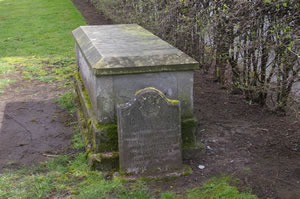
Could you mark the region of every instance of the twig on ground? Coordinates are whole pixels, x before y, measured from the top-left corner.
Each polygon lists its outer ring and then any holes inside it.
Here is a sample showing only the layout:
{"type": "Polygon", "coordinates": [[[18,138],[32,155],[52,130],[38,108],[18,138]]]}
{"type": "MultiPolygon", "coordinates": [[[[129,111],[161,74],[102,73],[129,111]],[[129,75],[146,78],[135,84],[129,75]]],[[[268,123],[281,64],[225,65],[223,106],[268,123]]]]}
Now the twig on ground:
{"type": "Polygon", "coordinates": [[[47,154],[43,153],[42,155],[48,157],[58,157],[58,155],[47,154]]]}
{"type": "Polygon", "coordinates": [[[300,186],[299,186],[295,184],[282,179],[277,177],[272,177],[273,179],[283,182],[287,184],[295,187],[300,189],[300,186]]]}

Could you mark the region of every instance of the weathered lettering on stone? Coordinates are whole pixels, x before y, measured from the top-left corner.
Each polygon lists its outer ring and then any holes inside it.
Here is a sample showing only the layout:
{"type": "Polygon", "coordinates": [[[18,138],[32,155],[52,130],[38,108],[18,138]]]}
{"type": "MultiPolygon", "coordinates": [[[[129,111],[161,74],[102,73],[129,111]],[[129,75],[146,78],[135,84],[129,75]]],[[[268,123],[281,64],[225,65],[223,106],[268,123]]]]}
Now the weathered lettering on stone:
{"type": "Polygon", "coordinates": [[[153,172],[166,171],[170,169],[178,168],[182,165],[181,142],[181,123],[180,102],[177,100],[170,100],[160,91],[154,88],[146,88],[137,92],[135,98],[131,101],[123,105],[118,105],[117,110],[118,128],[120,159],[120,168],[129,173],[149,173],[153,172]]]}

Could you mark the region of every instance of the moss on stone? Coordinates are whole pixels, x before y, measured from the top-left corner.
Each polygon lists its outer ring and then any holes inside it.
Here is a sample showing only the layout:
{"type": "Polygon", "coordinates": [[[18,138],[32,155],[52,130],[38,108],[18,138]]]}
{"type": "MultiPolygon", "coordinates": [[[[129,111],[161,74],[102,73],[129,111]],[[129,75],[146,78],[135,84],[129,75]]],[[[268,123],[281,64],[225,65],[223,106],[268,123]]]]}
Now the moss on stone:
{"type": "Polygon", "coordinates": [[[95,149],[99,152],[116,151],[118,151],[118,135],[117,124],[105,124],[101,125],[97,123],[96,128],[96,138],[99,143],[97,143],[97,149],[95,149]]]}
{"type": "Polygon", "coordinates": [[[83,137],[86,148],[86,152],[88,153],[92,151],[93,149],[92,141],[90,140],[92,140],[92,136],[89,130],[89,128],[86,128],[87,123],[88,123],[85,119],[83,114],[79,109],[78,112],[78,119],[80,123],[81,130],[82,136],[83,137]]]}
{"type": "Polygon", "coordinates": [[[179,94],[179,96],[178,97],[183,104],[189,102],[190,100],[190,95],[187,93],[183,94],[179,94]]]}
{"type": "Polygon", "coordinates": [[[195,133],[197,128],[197,122],[196,118],[190,118],[192,119],[188,119],[182,120],[181,126],[182,128],[182,135],[183,147],[185,147],[195,145],[196,141],[195,137],[195,133]]]}
{"type": "Polygon", "coordinates": [[[186,160],[197,159],[205,154],[205,145],[199,140],[198,140],[193,144],[185,145],[182,150],[183,159],[186,160]]]}
{"type": "Polygon", "coordinates": [[[160,95],[164,97],[166,101],[168,101],[170,103],[179,103],[179,100],[171,99],[167,98],[164,93],[160,90],[155,88],[156,87],[146,87],[146,88],[138,90],[135,94],[136,97],[137,95],[145,90],[150,89],[157,91],[160,95]]]}
{"type": "Polygon", "coordinates": [[[85,118],[88,116],[85,116],[80,110],[80,122],[83,129],[82,130],[83,136],[85,140],[86,146],[87,151],[96,153],[97,152],[105,152],[118,151],[118,141],[117,124],[99,124],[96,119],[92,118],[85,118]]]}
{"type": "Polygon", "coordinates": [[[82,90],[82,93],[85,100],[86,107],[89,107],[87,108],[92,109],[92,104],[89,96],[86,90],[82,90]]]}
{"type": "Polygon", "coordinates": [[[74,77],[77,81],[78,80],[82,82],[81,75],[80,77],[80,73],[81,72],[78,71],[74,72],[74,77]]]}
{"type": "Polygon", "coordinates": [[[100,153],[94,154],[90,153],[88,157],[89,161],[89,164],[92,169],[95,169],[108,172],[115,171],[119,170],[119,153],[117,152],[111,152],[107,153],[100,153]]]}
{"type": "Polygon", "coordinates": [[[105,153],[99,153],[98,156],[101,160],[110,159],[115,158],[119,158],[119,152],[109,152],[105,153]]]}
{"type": "Polygon", "coordinates": [[[89,130],[92,137],[91,140],[91,142],[93,149],[94,152],[100,152],[97,150],[99,143],[98,139],[99,139],[97,135],[97,131],[95,126],[95,122],[96,120],[92,118],[90,118],[89,121],[89,130]]]}
{"type": "Polygon", "coordinates": [[[192,175],[193,172],[191,167],[187,165],[184,165],[184,169],[185,169],[182,175],[183,176],[188,176],[192,175]]]}
{"type": "MultiPolygon", "coordinates": [[[[79,71],[75,72],[74,75],[75,80],[77,80],[81,85],[81,91],[85,102],[84,102],[87,108],[92,109],[92,104],[89,96],[84,86],[81,76],[79,71]]],[[[76,86],[76,81],[75,84],[76,86]]]]}

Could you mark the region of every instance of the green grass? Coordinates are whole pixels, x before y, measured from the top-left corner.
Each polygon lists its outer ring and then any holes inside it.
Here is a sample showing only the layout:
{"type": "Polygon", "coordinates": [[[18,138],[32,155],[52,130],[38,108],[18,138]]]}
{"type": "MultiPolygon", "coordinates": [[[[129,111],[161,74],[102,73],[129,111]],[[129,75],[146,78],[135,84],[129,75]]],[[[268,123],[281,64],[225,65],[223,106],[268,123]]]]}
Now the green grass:
{"type": "Polygon", "coordinates": [[[0,94],[4,93],[4,92],[3,88],[9,84],[10,83],[16,82],[14,81],[16,80],[6,79],[0,79],[0,94]]]}
{"type": "Polygon", "coordinates": [[[70,0],[6,0],[0,0],[0,75],[14,72],[17,67],[21,69],[23,77],[29,80],[38,80],[42,82],[49,82],[54,83],[63,82],[65,87],[71,84],[70,78],[75,67],[74,42],[70,32],[81,25],[85,25],[85,21],[77,9],[73,5],[70,0]]]}
{"type": "MultiPolygon", "coordinates": [[[[60,156],[53,160],[42,163],[38,166],[12,171],[7,170],[0,175],[0,199],[6,199],[11,198],[20,199],[33,198],[31,199],[48,198],[63,198],[86,199],[153,199],[157,198],[164,199],[258,199],[253,195],[239,192],[235,186],[230,185],[234,181],[228,177],[214,178],[206,182],[200,187],[188,190],[184,194],[180,195],[170,192],[163,193],[158,197],[154,197],[147,188],[146,183],[140,179],[135,182],[127,183],[119,178],[107,181],[101,172],[96,171],[92,171],[87,163],[86,156],[84,153],[79,153],[72,156],[60,156]]],[[[72,147],[79,149],[85,147],[80,133],[77,129],[73,134],[72,147]]]]}
{"type": "Polygon", "coordinates": [[[72,138],[72,147],[75,149],[81,149],[82,147],[82,150],[85,146],[84,140],[80,131],[78,127],[74,132],[74,134],[72,138]]]}
{"type": "Polygon", "coordinates": [[[205,183],[199,188],[195,188],[191,190],[187,191],[186,198],[189,199],[258,199],[256,196],[248,193],[240,193],[236,187],[229,184],[229,183],[233,181],[230,177],[221,177],[217,178],[213,178],[205,183]]]}
{"type": "MultiPolygon", "coordinates": [[[[62,198],[95,199],[151,199],[158,198],[151,195],[146,186],[141,180],[134,183],[126,184],[119,179],[109,180],[105,179],[101,172],[94,171],[90,170],[86,160],[85,154],[79,153],[73,157],[61,156],[52,161],[44,163],[39,166],[15,171],[7,171],[0,175],[0,199],[14,198],[18,199],[33,198],[62,198]]],[[[254,195],[243,193],[239,193],[236,187],[229,185],[230,178],[226,177],[219,177],[208,181],[199,188],[195,188],[187,191],[184,195],[177,195],[171,192],[162,193],[159,198],[162,199],[223,199],[258,199],[254,195]]]]}
{"type": "Polygon", "coordinates": [[[0,0],[0,7],[0,57],[5,58],[22,57],[26,59],[27,57],[34,58],[49,58],[54,57],[69,58],[74,56],[74,42],[71,35],[71,31],[80,25],[84,25],[85,23],[81,15],[69,0],[6,0],[0,0]]]}
{"type": "Polygon", "coordinates": [[[60,96],[57,100],[57,101],[60,107],[66,109],[71,113],[74,113],[75,112],[74,97],[72,92],[70,91],[65,92],[62,96],[60,96]]]}
{"type": "Polygon", "coordinates": [[[14,71],[15,67],[14,65],[10,65],[5,63],[1,63],[0,61],[0,75],[3,74],[9,73],[14,71]]]}
{"type": "Polygon", "coordinates": [[[14,198],[18,199],[25,198],[49,198],[47,197],[56,198],[63,198],[94,199],[99,198],[108,199],[112,198],[129,199],[149,199],[153,198],[147,189],[145,185],[139,182],[126,186],[120,179],[110,180],[106,180],[103,176],[101,172],[93,171],[90,170],[86,160],[85,154],[81,153],[73,157],[61,156],[53,161],[42,164],[38,167],[28,169],[24,169],[16,171],[7,171],[3,174],[0,175],[0,198],[6,199],[7,198],[14,198]]]}

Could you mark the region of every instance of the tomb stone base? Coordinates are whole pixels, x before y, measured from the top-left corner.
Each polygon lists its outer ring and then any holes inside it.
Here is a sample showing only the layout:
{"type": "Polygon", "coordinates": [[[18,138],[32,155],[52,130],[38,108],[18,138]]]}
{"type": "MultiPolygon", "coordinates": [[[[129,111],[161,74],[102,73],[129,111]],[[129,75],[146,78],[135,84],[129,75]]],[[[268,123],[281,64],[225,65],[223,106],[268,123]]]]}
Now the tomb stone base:
{"type": "Polygon", "coordinates": [[[89,164],[91,168],[103,171],[117,171],[119,168],[118,138],[117,131],[117,124],[99,124],[95,118],[89,98],[81,81],[80,74],[76,72],[75,77],[75,92],[74,92],[77,103],[76,102],[78,110],[77,113],[77,117],[80,128],[85,144],[86,148],[86,152],[88,156],[89,164]]]}
{"type": "Polygon", "coordinates": [[[117,152],[106,152],[108,153],[103,153],[91,154],[88,156],[89,162],[90,167],[93,169],[100,170],[105,172],[109,172],[118,171],[119,169],[119,153],[117,152]]]}

